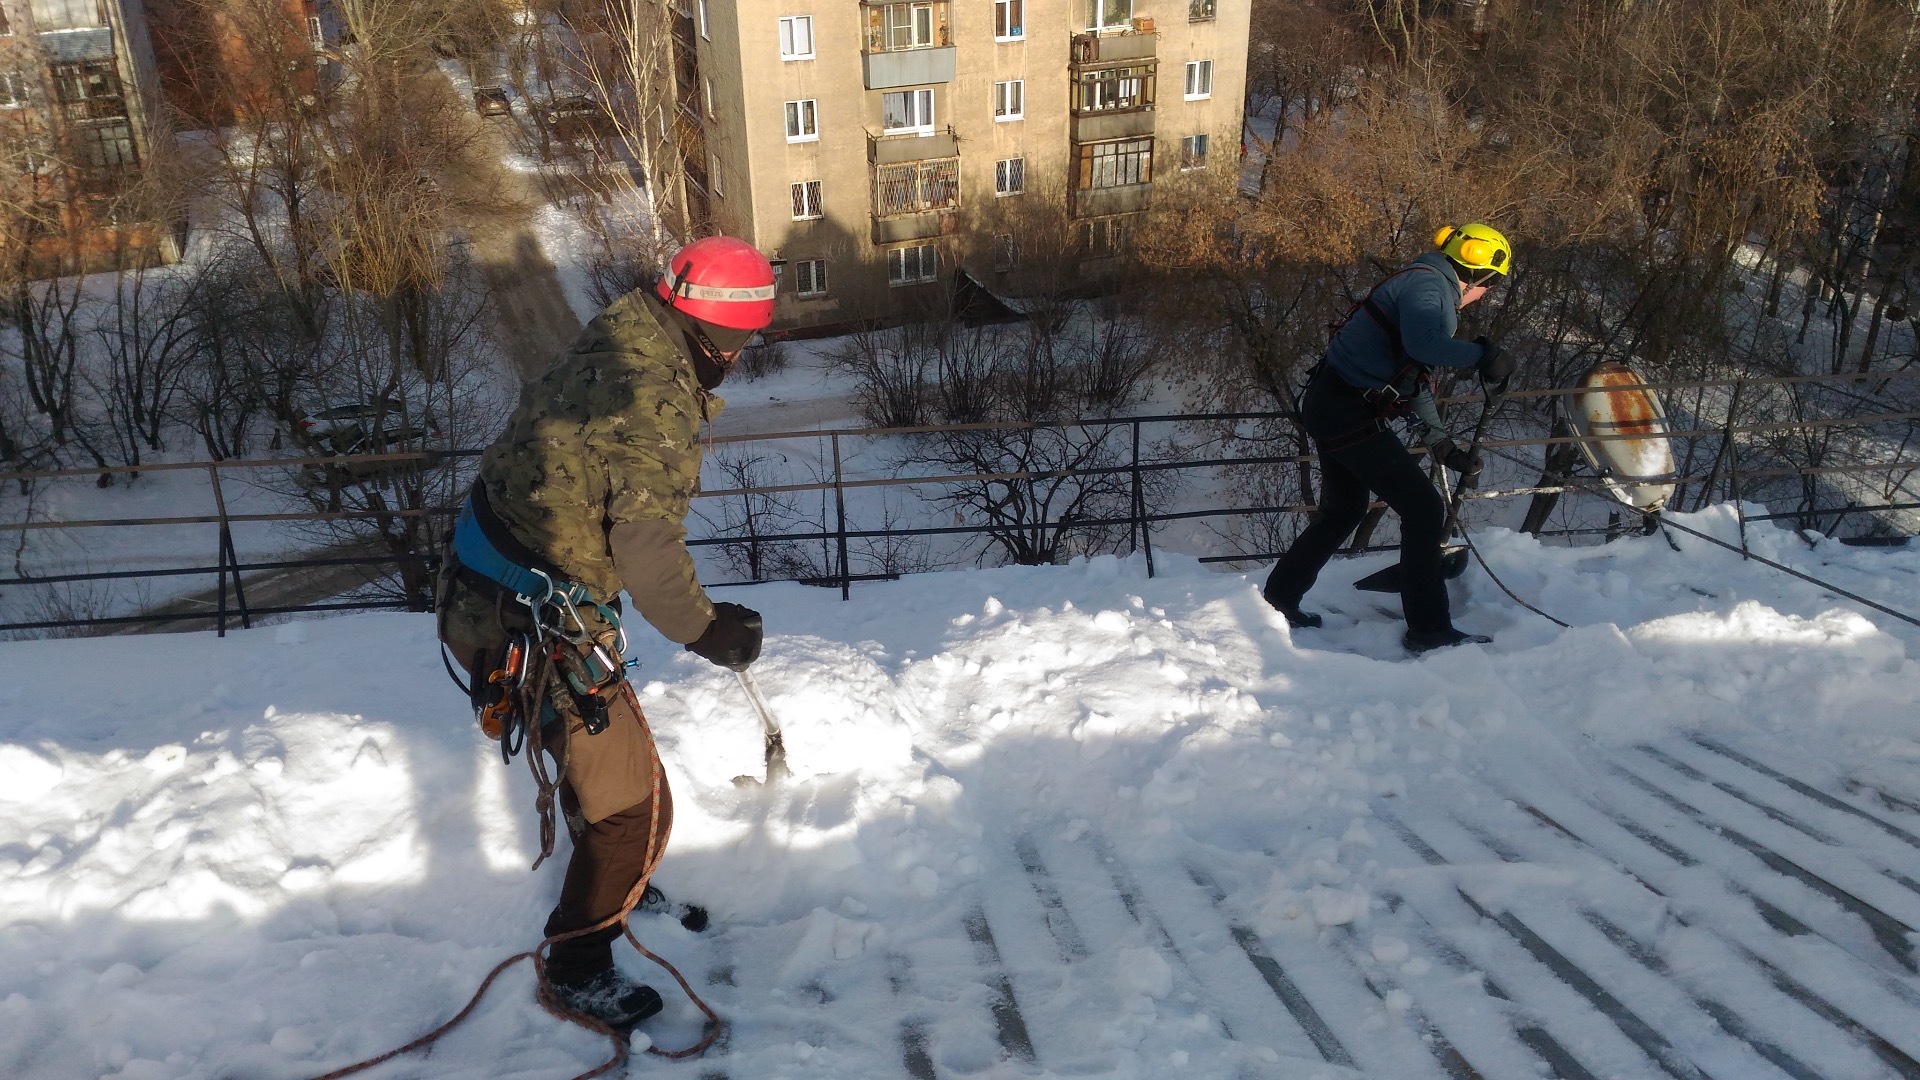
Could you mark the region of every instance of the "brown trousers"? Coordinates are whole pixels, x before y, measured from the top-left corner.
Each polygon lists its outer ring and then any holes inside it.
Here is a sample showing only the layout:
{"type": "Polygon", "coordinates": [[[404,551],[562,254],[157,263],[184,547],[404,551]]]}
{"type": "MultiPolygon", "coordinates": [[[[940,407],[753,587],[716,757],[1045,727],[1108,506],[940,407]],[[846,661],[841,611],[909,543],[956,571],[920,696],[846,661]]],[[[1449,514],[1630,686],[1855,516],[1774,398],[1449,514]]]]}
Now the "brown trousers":
{"type": "MultiPolygon", "coordinates": [[[[568,724],[567,775],[561,786],[560,801],[573,846],[558,902],[545,924],[544,933],[550,937],[592,925],[618,912],[654,855],[655,844],[664,847],[673,822],[673,802],[664,774],[658,778],[657,830],[651,784],[639,802],[597,820],[583,811],[575,785],[576,761],[596,756],[594,744],[622,729],[645,744],[651,780],[652,741],[628,694],[621,693],[609,704],[609,728],[596,736],[588,736],[571,719],[568,724]]],[[[622,934],[618,923],[610,927],[553,945],[546,968],[551,981],[576,982],[612,966],[611,944],[622,934]]]]}
{"type": "MultiPolygon", "coordinates": [[[[590,926],[618,912],[654,854],[654,845],[664,846],[672,826],[672,797],[663,773],[659,777],[657,829],[654,802],[656,747],[631,692],[614,693],[608,703],[608,727],[597,735],[588,735],[568,690],[556,674],[546,698],[554,714],[543,727],[546,748],[561,775],[559,802],[574,846],[558,901],[545,926],[546,937],[590,926]]],[[[511,623],[526,621],[524,610],[500,604],[456,571],[450,550],[437,589],[439,634],[450,655],[471,680],[475,654],[493,655],[505,640],[511,623]]],[[[547,974],[555,981],[576,981],[611,966],[611,944],[621,933],[617,925],[555,945],[551,951],[547,974]]]]}

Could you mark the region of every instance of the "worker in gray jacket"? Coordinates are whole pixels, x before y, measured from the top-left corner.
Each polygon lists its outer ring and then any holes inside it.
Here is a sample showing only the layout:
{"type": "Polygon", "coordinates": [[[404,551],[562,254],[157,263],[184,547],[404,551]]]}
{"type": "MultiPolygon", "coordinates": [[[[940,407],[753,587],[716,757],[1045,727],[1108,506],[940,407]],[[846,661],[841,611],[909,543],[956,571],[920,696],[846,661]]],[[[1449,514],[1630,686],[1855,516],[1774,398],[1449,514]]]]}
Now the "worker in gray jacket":
{"type": "Polygon", "coordinates": [[[1394,418],[1411,418],[1433,457],[1463,476],[1476,475],[1481,466],[1477,450],[1459,448],[1445,433],[1430,388],[1434,368],[1476,368],[1488,386],[1503,385],[1512,372],[1512,360],[1491,342],[1455,340],[1459,310],[1479,297],[1510,268],[1511,248],[1504,236],[1486,224],[1441,229],[1435,249],[1377,285],[1334,334],[1301,399],[1302,422],[1316,446],[1321,466],[1321,497],[1316,517],[1272,569],[1262,595],[1297,628],[1320,627],[1322,617],[1299,606],[1322,568],[1363,519],[1374,492],[1401,518],[1400,584],[1407,630],[1403,643],[1413,652],[1490,639],[1453,628],[1441,563],[1447,506],[1389,424],[1394,418]]]}

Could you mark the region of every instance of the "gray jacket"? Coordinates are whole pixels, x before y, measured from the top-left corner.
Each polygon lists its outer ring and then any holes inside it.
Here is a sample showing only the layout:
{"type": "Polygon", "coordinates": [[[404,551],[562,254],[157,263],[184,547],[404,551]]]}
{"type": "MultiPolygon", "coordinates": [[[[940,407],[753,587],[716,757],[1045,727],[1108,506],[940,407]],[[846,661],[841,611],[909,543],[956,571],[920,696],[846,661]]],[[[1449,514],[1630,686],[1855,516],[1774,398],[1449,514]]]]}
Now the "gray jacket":
{"type": "MultiPolygon", "coordinates": [[[[1386,328],[1361,306],[1329,343],[1327,366],[1345,382],[1364,391],[1384,388],[1408,358],[1430,368],[1472,368],[1481,361],[1485,350],[1475,342],[1457,340],[1460,287],[1458,275],[1446,257],[1437,251],[1420,255],[1401,273],[1379,284],[1373,292],[1373,301],[1398,322],[1404,357],[1397,356],[1386,328]]],[[[1434,399],[1422,384],[1412,402],[1416,416],[1428,429],[1422,441],[1430,444],[1444,436],[1434,399]]],[[[1397,389],[1406,394],[1414,390],[1403,382],[1397,389]]]]}

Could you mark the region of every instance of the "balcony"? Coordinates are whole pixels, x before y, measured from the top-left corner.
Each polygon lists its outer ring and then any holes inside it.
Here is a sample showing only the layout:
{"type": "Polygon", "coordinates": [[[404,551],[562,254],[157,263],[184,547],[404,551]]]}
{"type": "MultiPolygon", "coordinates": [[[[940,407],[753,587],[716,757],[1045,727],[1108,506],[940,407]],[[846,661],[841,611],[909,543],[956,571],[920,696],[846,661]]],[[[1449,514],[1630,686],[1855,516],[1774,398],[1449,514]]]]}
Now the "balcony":
{"type": "Polygon", "coordinates": [[[955,77],[957,60],[952,38],[950,0],[923,0],[897,3],[867,2],[862,4],[865,27],[862,59],[865,88],[873,90],[949,82],[955,77]]]}
{"type": "Polygon", "coordinates": [[[943,235],[956,231],[960,203],[958,178],[959,158],[953,157],[915,160],[872,167],[873,214],[872,239],[876,245],[943,235]]]}
{"type": "Polygon", "coordinates": [[[1092,32],[1072,34],[1070,58],[1076,69],[1101,65],[1153,59],[1157,56],[1158,31],[1143,29],[1114,34],[1100,34],[1092,32]]]}
{"type": "Polygon", "coordinates": [[[1144,211],[1150,207],[1153,184],[1149,182],[1116,187],[1079,189],[1071,191],[1071,210],[1074,217],[1081,218],[1102,217],[1144,211]]]}
{"type": "Polygon", "coordinates": [[[1155,114],[1150,107],[1132,110],[1088,113],[1074,112],[1071,125],[1071,139],[1077,143],[1094,142],[1154,134],[1155,128],[1155,114]]]}
{"type": "Polygon", "coordinates": [[[869,162],[877,166],[931,159],[958,158],[957,138],[950,126],[930,133],[911,132],[880,135],[868,134],[869,162]]]}
{"type": "Polygon", "coordinates": [[[862,53],[863,71],[866,89],[875,90],[948,82],[954,78],[957,69],[956,48],[947,46],[890,52],[862,53]]]}

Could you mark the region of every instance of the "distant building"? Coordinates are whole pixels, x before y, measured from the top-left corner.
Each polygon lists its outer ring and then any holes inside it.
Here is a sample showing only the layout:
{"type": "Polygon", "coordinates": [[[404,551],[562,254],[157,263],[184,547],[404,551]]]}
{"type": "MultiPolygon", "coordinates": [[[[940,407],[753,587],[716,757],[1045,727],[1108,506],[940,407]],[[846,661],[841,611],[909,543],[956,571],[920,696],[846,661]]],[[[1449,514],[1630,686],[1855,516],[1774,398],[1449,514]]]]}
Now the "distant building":
{"type": "Polygon", "coordinates": [[[278,119],[296,102],[310,98],[330,72],[328,50],[338,42],[339,30],[332,6],[316,0],[145,0],[160,88],[183,126],[194,129],[228,126],[250,119],[278,119]]]}
{"type": "Polygon", "coordinates": [[[680,159],[666,203],[684,208],[693,225],[740,236],[786,261],[775,327],[833,324],[898,310],[969,278],[993,291],[1015,294],[1102,275],[1167,177],[1186,169],[1238,169],[1251,0],[916,0],[912,2],[789,0],[676,0],[671,37],[679,118],[665,142],[680,159]]]}
{"type": "Polygon", "coordinates": [[[0,144],[20,169],[10,172],[9,183],[23,188],[36,225],[28,261],[34,275],[100,270],[174,260],[178,242],[170,225],[144,220],[138,201],[129,201],[150,159],[154,132],[153,101],[156,83],[152,50],[139,0],[0,0],[0,144]]]}

